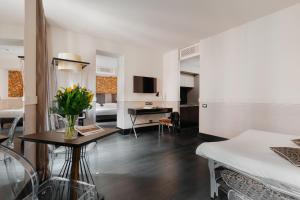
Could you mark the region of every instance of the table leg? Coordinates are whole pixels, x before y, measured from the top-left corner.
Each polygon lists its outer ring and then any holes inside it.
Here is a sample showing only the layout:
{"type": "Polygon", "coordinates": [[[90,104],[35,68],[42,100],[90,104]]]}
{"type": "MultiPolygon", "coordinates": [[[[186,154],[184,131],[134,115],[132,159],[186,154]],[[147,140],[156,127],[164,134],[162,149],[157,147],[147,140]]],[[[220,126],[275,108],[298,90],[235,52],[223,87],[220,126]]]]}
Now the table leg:
{"type": "MultiPolygon", "coordinates": [[[[86,156],[86,147],[83,148],[83,149],[79,147],[74,147],[72,150],[72,159],[71,172],[70,179],[73,180],[77,181],[80,180],[79,173],[79,171],[85,169],[84,175],[85,174],[86,176],[86,181],[95,185],[89,166],[87,163],[85,156],[86,156]],[[88,176],[89,176],[90,175],[91,180],[90,182],[88,176]]],[[[77,199],[77,194],[76,190],[72,190],[70,194],[71,198],[69,199],[73,200],[77,199]]],[[[100,200],[104,200],[104,196],[97,191],[97,198],[100,200]]],[[[83,173],[82,176],[84,176],[83,173]]],[[[85,181],[83,180],[82,180],[80,181],[85,181]]]]}
{"type": "Polygon", "coordinates": [[[72,161],[71,172],[71,176],[70,176],[72,180],[77,180],[75,181],[79,180],[79,172],[80,156],[81,148],[79,147],[74,147],[72,151],[72,161]]]}
{"type": "MultiPolygon", "coordinates": [[[[80,158],[81,148],[79,147],[74,147],[72,150],[72,158],[71,173],[70,177],[71,181],[73,180],[78,181],[79,179],[79,172],[80,158]]],[[[76,190],[71,190],[70,196],[71,198],[69,199],[73,200],[77,199],[77,194],[76,190]]]]}
{"type": "Polygon", "coordinates": [[[131,114],[130,117],[132,123],[132,127],[130,131],[130,135],[133,129],[136,138],[137,138],[137,134],[134,125],[135,127],[135,123],[136,121],[137,115],[134,115],[134,119],[132,116],[131,114]]]}

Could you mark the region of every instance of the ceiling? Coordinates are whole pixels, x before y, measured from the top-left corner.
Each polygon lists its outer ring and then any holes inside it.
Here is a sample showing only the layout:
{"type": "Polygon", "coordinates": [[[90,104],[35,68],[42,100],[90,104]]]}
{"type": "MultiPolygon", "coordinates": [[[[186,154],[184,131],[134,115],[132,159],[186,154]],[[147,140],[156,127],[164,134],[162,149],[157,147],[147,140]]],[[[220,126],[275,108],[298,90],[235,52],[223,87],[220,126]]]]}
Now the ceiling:
{"type": "Polygon", "coordinates": [[[22,25],[24,24],[25,12],[25,3],[24,5],[25,0],[0,0],[0,23],[3,24],[22,25]]]}
{"type": "MultiPolygon", "coordinates": [[[[202,39],[264,16],[300,2],[300,0],[44,0],[44,6],[47,18],[49,23],[78,32],[119,42],[123,42],[162,48],[167,49],[182,47],[195,43],[202,39]]],[[[0,23],[23,23],[24,19],[24,0],[0,0],[0,23]]]]}
{"type": "Polygon", "coordinates": [[[158,46],[169,48],[183,47],[198,41],[201,39],[247,22],[300,2],[299,0],[44,0],[44,5],[47,18],[49,22],[63,27],[80,32],[84,32],[96,36],[107,38],[113,40],[132,42],[145,45],[158,46]]]}

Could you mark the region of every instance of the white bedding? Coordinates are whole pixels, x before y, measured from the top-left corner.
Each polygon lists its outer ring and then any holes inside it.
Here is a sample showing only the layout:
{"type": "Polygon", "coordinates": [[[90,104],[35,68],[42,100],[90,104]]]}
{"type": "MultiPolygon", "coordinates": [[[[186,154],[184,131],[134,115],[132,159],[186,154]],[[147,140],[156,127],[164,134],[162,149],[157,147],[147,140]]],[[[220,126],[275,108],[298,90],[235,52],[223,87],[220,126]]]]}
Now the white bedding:
{"type": "Polygon", "coordinates": [[[14,118],[19,116],[23,116],[24,114],[24,109],[22,108],[20,109],[6,109],[0,110],[0,118],[14,118]]]}
{"type": "Polygon", "coordinates": [[[96,116],[107,115],[117,115],[117,104],[115,103],[106,103],[102,105],[104,106],[101,106],[101,105],[97,103],[96,106],[96,116]]]}
{"type": "Polygon", "coordinates": [[[299,147],[290,140],[300,137],[300,136],[291,135],[253,130],[249,130],[234,138],[226,141],[218,142],[204,143],[199,146],[196,151],[196,154],[219,162],[246,173],[259,177],[268,182],[278,182],[284,186],[296,188],[300,188],[300,168],[293,165],[273,152],[269,147],[299,147]]]}

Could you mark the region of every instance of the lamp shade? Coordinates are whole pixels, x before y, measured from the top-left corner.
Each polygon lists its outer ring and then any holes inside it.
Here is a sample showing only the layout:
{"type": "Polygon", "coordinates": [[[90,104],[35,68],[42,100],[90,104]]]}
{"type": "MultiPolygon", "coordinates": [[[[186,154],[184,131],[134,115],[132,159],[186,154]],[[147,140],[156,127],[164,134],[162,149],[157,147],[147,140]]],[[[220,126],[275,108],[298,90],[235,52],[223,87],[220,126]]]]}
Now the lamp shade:
{"type": "MultiPolygon", "coordinates": [[[[82,69],[82,65],[79,63],[70,62],[66,61],[59,61],[58,64],[58,70],[64,70],[81,71],[82,69]]],[[[72,53],[59,53],[58,56],[58,58],[69,60],[80,61],[82,61],[80,56],[72,53]]]]}

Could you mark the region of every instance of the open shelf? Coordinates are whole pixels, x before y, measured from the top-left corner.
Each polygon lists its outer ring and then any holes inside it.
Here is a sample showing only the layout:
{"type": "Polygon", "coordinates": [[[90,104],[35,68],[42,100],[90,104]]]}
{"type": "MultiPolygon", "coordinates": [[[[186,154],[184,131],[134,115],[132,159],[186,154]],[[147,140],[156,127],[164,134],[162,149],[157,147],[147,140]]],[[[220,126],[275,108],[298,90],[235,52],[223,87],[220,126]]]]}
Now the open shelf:
{"type": "Polygon", "coordinates": [[[52,63],[54,66],[58,66],[58,62],[60,61],[69,62],[80,64],[81,64],[83,70],[87,65],[91,64],[87,62],[73,60],[65,59],[55,57],[52,59],[52,63]]]}

